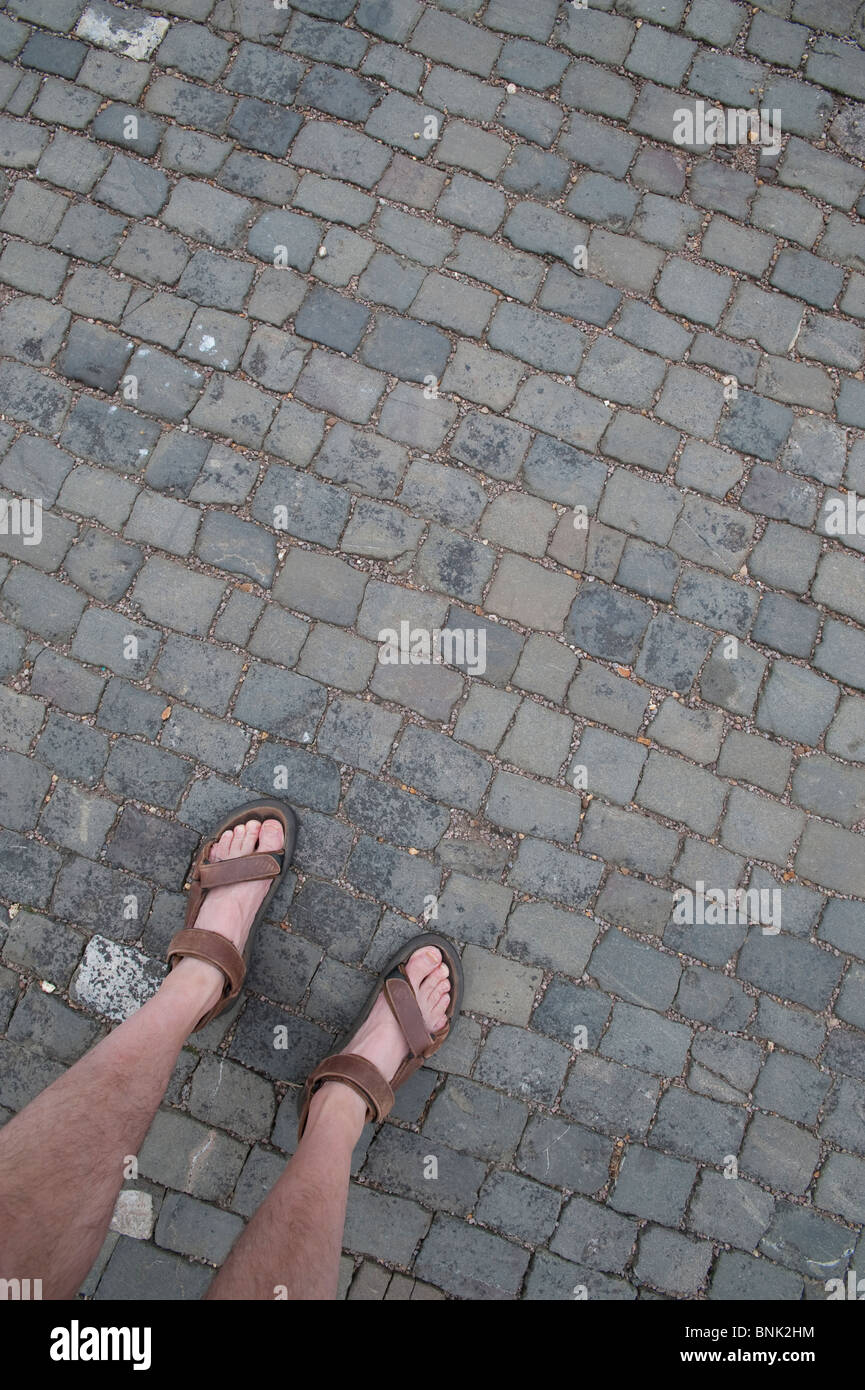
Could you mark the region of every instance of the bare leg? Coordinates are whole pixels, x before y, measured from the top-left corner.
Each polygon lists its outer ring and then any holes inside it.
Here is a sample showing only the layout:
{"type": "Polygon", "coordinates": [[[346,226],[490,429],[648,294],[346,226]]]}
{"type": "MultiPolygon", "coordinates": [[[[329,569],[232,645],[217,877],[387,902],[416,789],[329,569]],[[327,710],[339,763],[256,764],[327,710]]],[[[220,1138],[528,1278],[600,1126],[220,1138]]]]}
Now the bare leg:
{"type": "Polygon", "coordinates": [[[102,1246],[124,1176],[124,1160],[137,1152],[163,1096],[183,1042],[219,990],[214,991],[214,968],[187,958],[167,977],[154,997],[28,1105],[0,1131],[0,1275],[7,1278],[42,1278],[45,1298],[68,1299],[75,1295],[102,1246]]]}
{"type": "Polygon", "coordinates": [[[266,1300],[278,1297],[293,1300],[332,1300],[336,1297],[339,1263],[349,1184],[351,1156],[364,1124],[366,1104],[350,1088],[334,1083],[323,1086],[313,1099],[305,1133],[290,1163],[238,1240],[205,1297],[209,1299],[240,1300],[266,1300]]]}
{"type": "MultiPolygon", "coordinates": [[[[295,1155],[234,1246],[206,1295],[209,1299],[245,1299],[333,1300],[336,1295],[352,1153],[364,1125],[366,1104],[350,1087],[332,1081],[322,1086],[312,1099],[307,1125],[295,1155]]],[[[346,1050],[364,1055],[388,1077],[393,1076],[406,1053],[404,1038],[386,1002],[381,998],[346,1050]]],[[[413,954],[406,969],[428,1027],[435,1032],[444,1023],[450,990],[449,973],[437,948],[423,948],[413,954]]]]}
{"type": "MultiPolygon", "coordinates": [[[[225,982],[220,970],[188,957],[167,976],[155,996],[28,1105],[0,1131],[0,1278],[41,1278],[45,1298],[68,1299],[75,1295],[102,1246],[123,1180],[124,1158],[136,1154],[163,1096],[182,1044],[200,1017],[218,1000],[225,982]]],[[[260,881],[212,890],[206,897],[195,926],[222,932],[241,947],[268,885],[260,881]]],[[[250,822],[223,838],[211,857],[222,858],[248,853],[257,846],[279,850],[284,839],[278,821],[250,822]]]]}

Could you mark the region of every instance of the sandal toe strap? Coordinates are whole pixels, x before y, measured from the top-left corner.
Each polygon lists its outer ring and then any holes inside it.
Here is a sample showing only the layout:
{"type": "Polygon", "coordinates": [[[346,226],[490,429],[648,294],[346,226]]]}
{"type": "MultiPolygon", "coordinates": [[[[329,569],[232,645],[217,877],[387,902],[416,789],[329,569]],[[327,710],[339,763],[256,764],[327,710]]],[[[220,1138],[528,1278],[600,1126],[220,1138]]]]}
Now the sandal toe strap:
{"type": "Polygon", "coordinates": [[[246,855],[219,861],[198,863],[194,871],[194,876],[200,883],[203,890],[211,888],[256,880],[277,878],[281,872],[281,855],[261,851],[246,855]]]}
{"type": "Polygon", "coordinates": [[[433,1040],[425,1023],[413,989],[407,980],[402,975],[389,978],[385,981],[384,988],[385,996],[403,1033],[412,1058],[426,1058],[434,1049],[433,1040]]]}

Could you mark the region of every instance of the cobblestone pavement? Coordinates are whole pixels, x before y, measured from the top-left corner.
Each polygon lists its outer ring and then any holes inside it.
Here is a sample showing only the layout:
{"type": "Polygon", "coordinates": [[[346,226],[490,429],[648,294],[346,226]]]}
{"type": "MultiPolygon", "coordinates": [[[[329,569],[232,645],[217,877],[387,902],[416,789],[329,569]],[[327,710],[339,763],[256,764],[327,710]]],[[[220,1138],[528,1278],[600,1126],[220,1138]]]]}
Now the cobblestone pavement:
{"type": "Polygon", "coordinates": [[[96,1298],[197,1298],[293,1149],[297,1086],[365,998],[376,968],[423,918],[464,945],[466,1011],[441,1054],[400,1093],[391,1119],[358,1146],[349,1206],[340,1295],[360,1299],[825,1298],[825,1282],[865,1260],[865,854],[865,516],[865,224],[865,8],[852,0],[598,0],[586,9],[549,0],[172,0],[135,9],[80,0],[6,0],[0,20],[2,206],[0,636],[0,1027],[0,1104],[13,1114],[153,989],[184,909],[183,880],[200,835],[251,794],[277,791],[300,808],[296,868],[261,936],[242,1003],[189,1041],[83,1294],[96,1298]],[[448,664],[381,661],[383,632],[449,629],[468,643],[448,664]],[[779,111],[781,132],[722,146],[700,124],[708,109],[779,111]],[[698,884],[731,897],[700,924],[698,884]]]}

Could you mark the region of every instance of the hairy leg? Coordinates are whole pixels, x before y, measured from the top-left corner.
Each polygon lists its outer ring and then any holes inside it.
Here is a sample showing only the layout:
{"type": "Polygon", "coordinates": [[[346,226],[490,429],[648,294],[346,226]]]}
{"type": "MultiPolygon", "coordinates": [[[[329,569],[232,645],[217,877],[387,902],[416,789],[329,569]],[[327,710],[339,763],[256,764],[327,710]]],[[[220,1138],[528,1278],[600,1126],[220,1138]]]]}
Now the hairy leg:
{"type": "MultiPolygon", "coordinates": [[[[75,1295],[102,1246],[124,1177],[124,1161],[138,1152],[166,1089],[183,1042],[199,1020],[220,999],[225,983],[221,970],[188,956],[166,977],[155,996],[29,1104],[0,1131],[0,1278],[40,1278],[46,1298],[67,1299],[75,1295]]],[[[206,896],[194,925],[224,935],[242,952],[251,923],[267,891],[268,883],[260,880],[213,889],[206,896]]],[[[224,834],[210,854],[214,861],[282,847],[285,835],[278,820],[250,821],[224,834]]]]}
{"type": "Polygon", "coordinates": [[[285,1298],[292,1300],[334,1300],[336,1294],[352,1152],[363,1128],[366,1106],[359,1096],[347,1087],[334,1083],[323,1086],[313,1099],[306,1129],[295,1155],[234,1246],[206,1295],[207,1299],[254,1300],[285,1298]]]}
{"type": "Polygon", "coordinates": [[[124,1176],[124,1159],[137,1153],[165,1091],[182,1044],[198,1019],[219,994],[223,977],[210,966],[187,958],[167,977],[154,997],[67,1071],[0,1130],[0,1278],[41,1278],[45,1298],[73,1298],[95,1260],[106,1234],[124,1176]]]}
{"type": "MultiPolygon", "coordinates": [[[[322,1085],[312,1098],[307,1124],[294,1157],[236,1243],[206,1295],[211,1299],[249,1299],[332,1300],[336,1295],[352,1153],[365,1123],[366,1104],[352,1088],[335,1081],[322,1085]]],[[[386,1001],[381,996],[346,1050],[367,1057],[388,1079],[394,1075],[406,1054],[405,1040],[386,1001]]],[[[428,1028],[436,1032],[445,1021],[450,989],[449,973],[438,948],[425,947],[413,952],[406,969],[428,1028]]]]}

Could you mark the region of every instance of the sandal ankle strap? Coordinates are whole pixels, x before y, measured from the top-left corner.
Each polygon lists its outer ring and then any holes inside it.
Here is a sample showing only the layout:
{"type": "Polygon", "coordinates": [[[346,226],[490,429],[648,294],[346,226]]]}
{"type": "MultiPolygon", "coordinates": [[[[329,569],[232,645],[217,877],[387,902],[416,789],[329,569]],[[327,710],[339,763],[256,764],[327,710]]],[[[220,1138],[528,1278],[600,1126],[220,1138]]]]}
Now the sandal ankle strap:
{"type": "Polygon", "coordinates": [[[367,1121],[377,1123],[384,1119],[394,1104],[394,1093],[389,1082],[374,1064],[359,1055],[350,1053],[338,1053],[325,1058],[309,1075],[303,1092],[301,1113],[299,1119],[299,1138],[305,1127],[312,1095],[324,1081],[338,1081],[351,1087],[365,1101],[367,1108],[367,1121]]]}
{"type": "Polygon", "coordinates": [[[242,956],[227,938],[214,931],[193,928],[182,928],[173,938],[168,948],[167,957],[172,970],[182,957],[190,956],[206,962],[218,968],[225,976],[226,986],[222,998],[222,1002],[234,999],[241,989],[246,973],[246,966],[242,956]]]}

